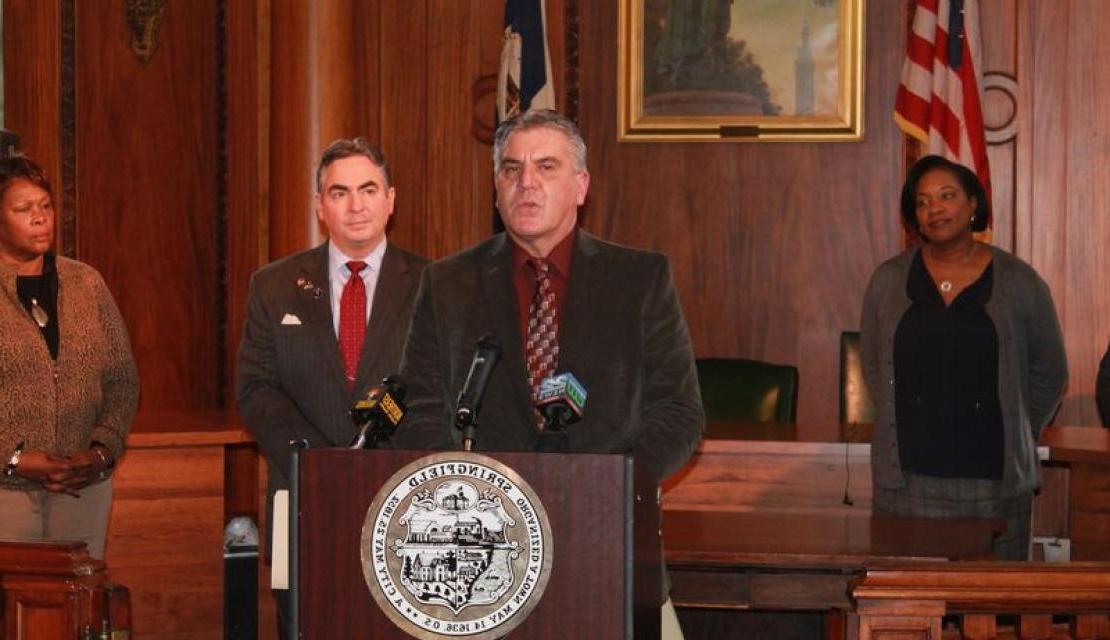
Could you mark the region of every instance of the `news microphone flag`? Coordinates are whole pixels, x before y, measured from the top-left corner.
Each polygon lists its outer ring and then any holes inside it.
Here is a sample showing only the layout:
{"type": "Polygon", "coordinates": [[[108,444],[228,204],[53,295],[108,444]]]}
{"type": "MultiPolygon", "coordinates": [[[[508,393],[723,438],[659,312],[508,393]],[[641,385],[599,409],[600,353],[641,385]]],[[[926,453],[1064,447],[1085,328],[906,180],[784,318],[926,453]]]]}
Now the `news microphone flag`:
{"type": "Polygon", "coordinates": [[[555,100],[550,57],[547,45],[545,17],[545,4],[543,0],[505,0],[504,31],[498,79],[497,106],[498,122],[531,109],[555,109],[555,100]]]}
{"type": "Polygon", "coordinates": [[[581,417],[585,407],[587,396],[586,390],[572,373],[563,373],[542,380],[535,403],[540,406],[554,401],[565,401],[577,416],[581,417]]]}
{"type": "Polygon", "coordinates": [[[991,184],[981,104],[982,73],[979,5],[978,0],[916,0],[911,30],[907,39],[906,56],[897,93],[894,120],[904,133],[919,140],[926,153],[939,155],[968,167],[976,174],[990,199],[991,184]]]}

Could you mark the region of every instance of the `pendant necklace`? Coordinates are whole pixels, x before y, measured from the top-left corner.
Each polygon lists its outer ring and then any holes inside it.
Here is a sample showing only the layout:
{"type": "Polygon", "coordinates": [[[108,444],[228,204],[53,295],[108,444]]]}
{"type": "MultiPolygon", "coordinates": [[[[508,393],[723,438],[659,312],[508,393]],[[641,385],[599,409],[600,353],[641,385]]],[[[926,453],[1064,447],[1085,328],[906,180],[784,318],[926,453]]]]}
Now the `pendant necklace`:
{"type": "MultiPolygon", "coordinates": [[[[34,295],[30,295],[29,312],[32,318],[40,329],[45,329],[51,320],[49,313],[43,307],[37,298],[43,298],[44,290],[46,287],[46,280],[47,276],[44,269],[43,273],[37,277],[38,281],[34,295]]],[[[25,290],[24,295],[31,293],[25,290]]]]}
{"type": "MultiPolygon", "coordinates": [[[[953,285],[952,281],[948,279],[944,279],[939,283],[938,287],[942,293],[949,293],[953,289],[953,285]]],[[[971,248],[965,256],[960,260],[951,266],[960,266],[967,262],[974,253],[978,244],[973,242],[971,248]]]]}
{"type": "Polygon", "coordinates": [[[40,329],[46,328],[50,320],[49,314],[39,304],[36,298],[32,297],[30,303],[31,305],[30,314],[40,329]]]}

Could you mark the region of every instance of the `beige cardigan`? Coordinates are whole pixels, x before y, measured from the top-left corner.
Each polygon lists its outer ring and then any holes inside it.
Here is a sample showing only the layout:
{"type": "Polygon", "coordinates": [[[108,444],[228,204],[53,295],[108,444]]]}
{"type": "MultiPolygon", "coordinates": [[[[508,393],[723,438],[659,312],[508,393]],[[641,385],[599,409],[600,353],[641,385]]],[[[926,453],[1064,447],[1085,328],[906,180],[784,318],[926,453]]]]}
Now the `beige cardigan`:
{"type": "MultiPolygon", "coordinates": [[[[56,262],[58,277],[58,316],[60,341],[57,361],[52,360],[44,337],[17,297],[16,270],[0,263],[0,387],[3,391],[0,406],[0,455],[5,461],[22,441],[25,450],[43,450],[65,456],[87,448],[94,441],[104,444],[117,460],[121,457],[138,401],[138,376],[125,325],[111,295],[98,272],[82,263],[59,256],[56,262]]],[[[0,477],[0,488],[23,489],[34,485],[21,477],[0,477]]]]}

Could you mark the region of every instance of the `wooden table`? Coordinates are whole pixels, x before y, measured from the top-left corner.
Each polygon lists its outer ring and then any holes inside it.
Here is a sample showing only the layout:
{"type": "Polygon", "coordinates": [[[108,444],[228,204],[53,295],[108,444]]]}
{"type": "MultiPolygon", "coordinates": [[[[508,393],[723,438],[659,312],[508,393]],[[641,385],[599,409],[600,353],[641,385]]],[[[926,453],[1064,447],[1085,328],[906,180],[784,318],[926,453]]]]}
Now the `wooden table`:
{"type": "Polygon", "coordinates": [[[824,627],[824,638],[845,638],[851,606],[848,586],[867,566],[893,561],[938,563],[953,558],[975,558],[987,554],[1001,523],[871,519],[870,448],[866,442],[821,442],[803,436],[821,430],[799,429],[795,425],[712,423],[692,460],[664,484],[663,532],[672,596],[691,637],[765,637],[811,631],[814,623],[824,627]],[[780,617],[772,622],[764,615],[749,623],[737,618],[743,610],[813,612],[822,614],[816,622],[811,614],[780,617]]]}
{"type": "Polygon", "coordinates": [[[1110,512],[1106,509],[1110,501],[1110,429],[1099,427],[1081,427],[1053,426],[1045,429],[1039,441],[1041,447],[1047,449],[1047,457],[1042,463],[1042,488],[1034,503],[1034,534],[1058,537],[1069,541],[1071,561],[1110,561],[1110,512]]]}
{"type": "Polygon", "coordinates": [[[869,566],[890,562],[935,562],[990,558],[992,540],[1005,528],[1002,520],[887,518],[851,513],[785,513],[770,511],[665,511],[663,518],[664,546],[675,606],[720,609],[850,610],[849,581],[869,566]]]}
{"type": "MultiPolygon", "coordinates": [[[[851,605],[848,593],[850,580],[866,569],[907,560],[916,563],[937,563],[952,559],[973,559],[985,553],[1001,523],[872,520],[870,513],[871,487],[869,429],[859,428],[841,431],[848,443],[817,442],[802,435],[826,431],[786,425],[712,423],[692,460],[664,483],[663,514],[664,542],[675,604],[691,614],[699,610],[763,610],[824,611],[825,637],[843,637],[851,605]],[[843,500],[847,486],[851,504],[843,500]]],[[[1053,427],[1044,431],[1040,442],[1046,486],[1037,500],[1035,523],[1045,527],[1050,521],[1063,522],[1058,533],[1040,533],[1072,538],[1072,559],[1110,559],[1110,466],[1110,429],[1053,427]]]]}

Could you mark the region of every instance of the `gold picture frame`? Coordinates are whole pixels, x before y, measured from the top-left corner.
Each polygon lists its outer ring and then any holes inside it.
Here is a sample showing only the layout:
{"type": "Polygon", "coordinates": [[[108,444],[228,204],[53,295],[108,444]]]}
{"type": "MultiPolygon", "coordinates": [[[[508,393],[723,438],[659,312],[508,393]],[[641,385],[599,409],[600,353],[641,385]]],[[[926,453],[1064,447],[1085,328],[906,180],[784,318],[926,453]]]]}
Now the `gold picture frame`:
{"type": "Polygon", "coordinates": [[[746,141],[802,142],[825,141],[860,141],[863,136],[863,58],[864,0],[744,0],[743,4],[728,0],[619,0],[618,73],[618,136],[621,141],[659,142],[746,141]]]}

